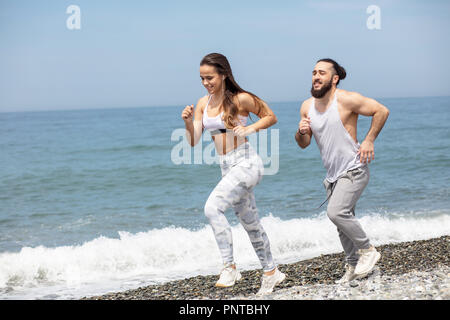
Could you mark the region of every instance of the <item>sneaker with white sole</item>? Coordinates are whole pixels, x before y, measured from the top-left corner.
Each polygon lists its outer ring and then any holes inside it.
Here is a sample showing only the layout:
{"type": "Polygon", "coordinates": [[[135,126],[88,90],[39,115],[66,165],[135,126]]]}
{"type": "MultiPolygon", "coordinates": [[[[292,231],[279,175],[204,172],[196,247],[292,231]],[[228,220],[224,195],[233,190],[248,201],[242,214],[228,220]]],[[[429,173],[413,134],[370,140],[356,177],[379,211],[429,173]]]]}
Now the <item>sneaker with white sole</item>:
{"type": "Polygon", "coordinates": [[[273,275],[267,275],[263,274],[261,287],[257,294],[257,295],[261,295],[271,293],[276,285],[280,284],[286,277],[284,273],[280,272],[277,267],[273,275]]]}
{"type": "Polygon", "coordinates": [[[230,265],[224,267],[220,275],[219,279],[214,286],[219,287],[230,287],[234,285],[236,281],[239,281],[242,277],[239,271],[234,268],[230,265]]]}
{"type": "Polygon", "coordinates": [[[361,278],[369,274],[373,269],[375,265],[378,261],[380,259],[381,255],[375,248],[374,246],[369,247],[371,248],[365,249],[361,249],[358,251],[359,257],[359,259],[354,271],[355,275],[356,273],[357,278],[361,278]]]}
{"type": "Polygon", "coordinates": [[[347,264],[345,266],[345,272],[344,276],[340,279],[335,281],[336,284],[340,284],[349,282],[355,279],[357,276],[354,271],[355,271],[355,266],[354,266],[347,264]]]}

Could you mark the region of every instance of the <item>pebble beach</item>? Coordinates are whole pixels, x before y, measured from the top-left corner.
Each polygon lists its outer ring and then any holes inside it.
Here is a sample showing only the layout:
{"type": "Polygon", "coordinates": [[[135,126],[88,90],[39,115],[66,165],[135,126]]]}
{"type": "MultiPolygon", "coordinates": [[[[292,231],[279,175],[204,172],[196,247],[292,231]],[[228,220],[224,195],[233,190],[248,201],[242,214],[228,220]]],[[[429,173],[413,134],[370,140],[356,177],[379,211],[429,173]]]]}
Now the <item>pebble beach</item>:
{"type": "Polygon", "coordinates": [[[381,258],[373,272],[365,278],[351,281],[347,284],[334,284],[344,274],[344,257],[343,253],[323,255],[310,259],[288,264],[279,264],[279,269],[286,274],[286,279],[269,294],[259,297],[255,293],[259,290],[262,270],[240,270],[243,278],[230,288],[216,288],[214,285],[218,278],[218,275],[204,276],[198,276],[157,285],[151,285],[121,292],[109,293],[103,295],[82,298],[92,300],[206,300],[232,299],[249,300],[279,300],[335,300],[352,299],[359,300],[372,299],[395,300],[416,299],[450,300],[450,235],[432,239],[375,246],[381,254],[381,258]]]}

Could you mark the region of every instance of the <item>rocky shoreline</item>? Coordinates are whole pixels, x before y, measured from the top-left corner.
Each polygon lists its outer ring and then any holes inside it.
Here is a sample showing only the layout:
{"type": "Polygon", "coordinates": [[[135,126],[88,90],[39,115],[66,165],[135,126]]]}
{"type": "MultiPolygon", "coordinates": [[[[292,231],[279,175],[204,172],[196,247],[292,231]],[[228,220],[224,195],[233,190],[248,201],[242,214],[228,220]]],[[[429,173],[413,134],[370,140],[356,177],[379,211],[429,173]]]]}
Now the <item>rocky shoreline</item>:
{"type": "Polygon", "coordinates": [[[376,247],[382,256],[375,270],[369,277],[343,285],[337,285],[333,283],[344,274],[344,253],[324,255],[315,258],[288,264],[279,264],[279,269],[287,275],[284,282],[277,286],[272,294],[260,298],[255,295],[260,286],[262,270],[241,271],[243,278],[231,288],[216,288],[214,285],[219,276],[198,276],[157,285],[152,285],[122,292],[110,293],[99,296],[82,298],[88,300],[168,300],[191,299],[206,299],[210,300],[227,299],[343,299],[450,299],[450,236],[443,236],[438,238],[408,242],[389,244],[376,247]]]}
{"type": "Polygon", "coordinates": [[[237,296],[232,299],[247,300],[252,300],[256,299],[261,300],[450,300],[450,267],[440,264],[435,269],[428,271],[413,271],[405,274],[395,275],[382,275],[378,268],[369,276],[364,279],[356,280],[346,284],[317,284],[302,286],[295,286],[290,288],[277,290],[270,294],[260,297],[254,295],[242,296],[237,296]]]}

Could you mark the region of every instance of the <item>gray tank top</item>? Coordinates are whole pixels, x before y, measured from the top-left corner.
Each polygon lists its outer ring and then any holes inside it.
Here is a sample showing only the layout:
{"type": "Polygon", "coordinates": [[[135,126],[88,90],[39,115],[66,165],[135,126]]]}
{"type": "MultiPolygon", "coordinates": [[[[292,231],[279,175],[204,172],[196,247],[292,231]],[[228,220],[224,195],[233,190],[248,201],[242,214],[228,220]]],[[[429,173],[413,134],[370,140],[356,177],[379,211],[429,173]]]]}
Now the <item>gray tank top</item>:
{"type": "Polygon", "coordinates": [[[314,137],[319,148],[323,164],[327,171],[326,181],[333,183],[348,171],[364,166],[360,161],[359,155],[357,155],[360,145],[353,139],[345,128],[340,117],[337,105],[337,89],[336,89],[333,101],[326,111],[322,113],[318,112],[315,107],[315,101],[314,97],[310,107],[308,115],[311,121],[311,129],[314,137]]]}

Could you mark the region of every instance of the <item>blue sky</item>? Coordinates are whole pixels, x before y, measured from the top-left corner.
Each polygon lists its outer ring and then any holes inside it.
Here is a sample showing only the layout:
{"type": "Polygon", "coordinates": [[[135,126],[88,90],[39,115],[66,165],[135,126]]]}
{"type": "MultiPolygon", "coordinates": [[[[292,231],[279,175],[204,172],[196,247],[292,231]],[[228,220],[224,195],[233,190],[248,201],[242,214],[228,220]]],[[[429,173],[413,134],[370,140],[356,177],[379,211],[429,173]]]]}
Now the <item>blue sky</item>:
{"type": "Polygon", "coordinates": [[[325,57],[334,58],[346,68],[348,76],[339,86],[344,89],[355,91],[374,98],[395,97],[438,96],[450,95],[449,75],[450,67],[450,36],[450,1],[415,1],[411,0],[385,1],[320,1],[173,1],[39,0],[0,0],[0,111],[13,111],[183,105],[194,103],[206,93],[200,82],[198,67],[202,57],[211,52],[221,52],[229,58],[236,79],[243,88],[256,94],[268,102],[299,101],[309,96],[312,69],[317,59],[325,57]],[[81,8],[81,30],[70,30],[66,27],[67,7],[73,4],[81,8]],[[370,4],[379,6],[381,14],[381,30],[369,30],[365,24],[369,16],[365,11],[370,4]]]}

